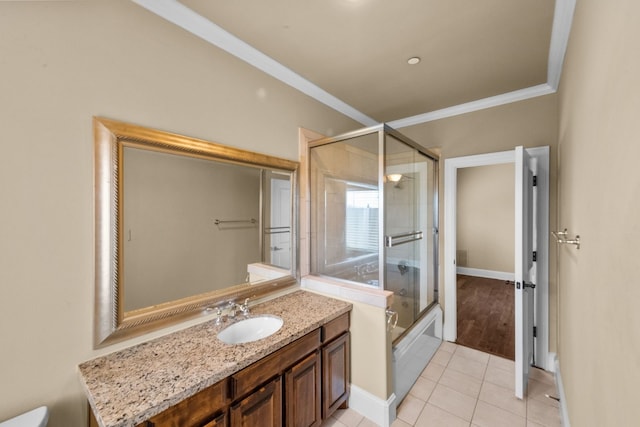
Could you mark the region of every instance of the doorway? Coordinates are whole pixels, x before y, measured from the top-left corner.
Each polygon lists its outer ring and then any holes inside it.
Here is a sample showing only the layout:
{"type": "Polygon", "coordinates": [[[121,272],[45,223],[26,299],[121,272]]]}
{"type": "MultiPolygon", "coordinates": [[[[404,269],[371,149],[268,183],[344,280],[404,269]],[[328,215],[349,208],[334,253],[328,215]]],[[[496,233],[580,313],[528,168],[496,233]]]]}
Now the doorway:
{"type": "MultiPolygon", "coordinates": [[[[459,169],[471,167],[515,163],[515,151],[500,152],[455,158],[445,159],[444,188],[444,220],[445,224],[444,247],[444,266],[445,314],[443,334],[443,338],[448,341],[455,342],[457,338],[457,222],[457,177],[459,169]]],[[[539,220],[538,225],[537,281],[538,285],[535,294],[535,308],[534,315],[536,328],[535,353],[536,366],[546,369],[551,368],[548,353],[548,240],[549,228],[548,224],[549,174],[549,151],[548,146],[525,150],[537,161],[538,168],[537,187],[540,202],[536,206],[537,216],[539,220]]]]}
{"type": "Polygon", "coordinates": [[[513,180],[516,168],[512,162],[504,164],[459,168],[457,174],[457,239],[456,244],[457,288],[457,343],[469,347],[514,361],[515,351],[514,283],[515,199],[513,180]]]}

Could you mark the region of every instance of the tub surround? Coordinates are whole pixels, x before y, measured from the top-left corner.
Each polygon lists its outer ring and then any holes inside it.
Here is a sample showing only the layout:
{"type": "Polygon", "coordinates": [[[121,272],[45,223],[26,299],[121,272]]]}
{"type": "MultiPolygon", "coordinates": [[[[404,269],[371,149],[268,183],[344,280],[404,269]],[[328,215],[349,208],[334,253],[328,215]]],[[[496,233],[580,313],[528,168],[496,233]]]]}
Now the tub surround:
{"type": "Polygon", "coordinates": [[[315,292],[354,302],[363,303],[371,306],[385,309],[393,305],[394,292],[360,284],[350,284],[338,279],[326,276],[307,275],[301,279],[301,286],[305,289],[315,292]]]}
{"type": "Polygon", "coordinates": [[[300,290],[251,307],[251,315],[268,314],[279,316],[284,320],[284,325],[278,332],[264,339],[244,344],[226,345],[215,335],[228,324],[216,325],[214,320],[120,351],[79,364],[80,377],[92,410],[101,427],[134,426],[246,367],[345,313],[352,309],[350,303],[300,290]]]}

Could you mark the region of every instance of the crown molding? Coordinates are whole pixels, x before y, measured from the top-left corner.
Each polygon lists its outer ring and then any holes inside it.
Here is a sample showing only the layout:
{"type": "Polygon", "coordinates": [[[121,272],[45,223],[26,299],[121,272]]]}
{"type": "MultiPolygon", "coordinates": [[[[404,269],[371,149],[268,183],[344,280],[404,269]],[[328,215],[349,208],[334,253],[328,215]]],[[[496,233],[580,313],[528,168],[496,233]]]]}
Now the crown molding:
{"type": "Polygon", "coordinates": [[[556,91],[547,83],[543,84],[510,92],[465,103],[406,118],[396,120],[386,123],[391,127],[397,129],[464,114],[524,100],[554,93],[556,91]]]}
{"type": "Polygon", "coordinates": [[[378,124],[379,122],[371,118],[307,80],[301,76],[248,44],[192,10],[176,0],[132,0],[133,2],[159,16],[255,67],[269,75],[364,125],[371,126],[378,124]]]}
{"type": "MultiPolygon", "coordinates": [[[[373,126],[380,123],[349,105],[223,29],[176,0],[130,0],[140,6],[210,43],[335,110],[366,126],[373,126]]],[[[549,53],[547,75],[547,83],[502,94],[389,122],[388,125],[397,129],[515,102],[550,94],[556,92],[559,84],[572,23],[576,0],[556,0],[549,53]]]]}
{"type": "Polygon", "coordinates": [[[554,90],[558,90],[565,55],[568,43],[575,8],[576,0],[556,0],[549,53],[548,64],[547,82],[554,90]]]}

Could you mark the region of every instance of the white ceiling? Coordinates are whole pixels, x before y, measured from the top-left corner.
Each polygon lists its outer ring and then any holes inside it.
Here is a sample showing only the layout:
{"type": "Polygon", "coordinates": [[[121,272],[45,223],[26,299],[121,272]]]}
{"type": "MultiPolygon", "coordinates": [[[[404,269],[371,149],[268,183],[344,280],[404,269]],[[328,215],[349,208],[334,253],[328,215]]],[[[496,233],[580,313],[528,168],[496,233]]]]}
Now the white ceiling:
{"type": "Polygon", "coordinates": [[[398,128],[426,121],[554,92],[557,86],[576,0],[216,0],[132,0],[144,7],[366,125],[386,122],[398,128]],[[407,65],[407,59],[414,56],[422,58],[418,65],[407,65]]]}

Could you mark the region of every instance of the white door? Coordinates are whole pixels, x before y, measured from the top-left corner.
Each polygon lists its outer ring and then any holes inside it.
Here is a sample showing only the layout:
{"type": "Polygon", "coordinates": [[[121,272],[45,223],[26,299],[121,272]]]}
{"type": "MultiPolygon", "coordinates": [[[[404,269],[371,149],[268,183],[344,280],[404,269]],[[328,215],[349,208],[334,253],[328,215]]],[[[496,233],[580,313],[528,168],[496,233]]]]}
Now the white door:
{"type": "Polygon", "coordinates": [[[291,185],[289,180],[273,178],[271,181],[271,191],[270,232],[271,236],[269,249],[270,251],[270,263],[276,266],[287,269],[291,269],[291,213],[290,209],[291,189],[291,185]]]}
{"type": "Polygon", "coordinates": [[[515,313],[515,396],[523,400],[527,387],[529,368],[533,362],[534,340],[533,332],[534,324],[534,309],[535,267],[533,260],[533,252],[535,248],[536,218],[534,214],[535,203],[533,182],[535,163],[523,147],[516,147],[515,152],[515,313]]]}

